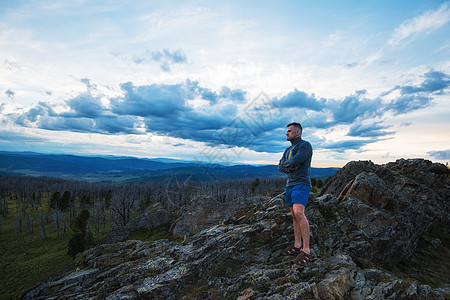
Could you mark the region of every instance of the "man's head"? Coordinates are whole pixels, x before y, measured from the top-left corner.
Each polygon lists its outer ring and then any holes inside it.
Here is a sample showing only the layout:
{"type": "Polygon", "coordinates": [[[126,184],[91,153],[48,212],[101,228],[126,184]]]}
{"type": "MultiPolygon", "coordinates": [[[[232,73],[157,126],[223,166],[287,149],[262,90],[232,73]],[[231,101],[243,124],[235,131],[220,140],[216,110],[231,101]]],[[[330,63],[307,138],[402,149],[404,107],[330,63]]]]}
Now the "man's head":
{"type": "Polygon", "coordinates": [[[296,138],[301,136],[302,132],[302,128],[301,124],[296,122],[292,122],[287,125],[287,133],[286,131],[287,140],[290,141],[294,140],[296,138]]]}

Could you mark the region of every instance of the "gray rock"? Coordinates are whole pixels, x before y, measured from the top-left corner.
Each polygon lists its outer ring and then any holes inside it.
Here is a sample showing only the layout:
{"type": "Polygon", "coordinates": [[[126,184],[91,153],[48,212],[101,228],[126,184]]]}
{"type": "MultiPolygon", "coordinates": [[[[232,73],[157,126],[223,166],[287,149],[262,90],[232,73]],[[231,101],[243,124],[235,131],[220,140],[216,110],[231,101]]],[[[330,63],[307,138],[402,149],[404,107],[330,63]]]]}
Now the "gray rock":
{"type": "Polygon", "coordinates": [[[161,207],[159,206],[152,207],[150,211],[146,212],[143,216],[131,221],[129,226],[131,230],[144,229],[151,229],[159,226],[165,224],[172,223],[175,219],[174,214],[161,207]]]}
{"type": "MultiPolygon", "coordinates": [[[[172,225],[173,234],[187,237],[183,243],[160,240],[153,242],[129,241],[103,244],[85,251],[76,257],[76,266],[71,270],[52,277],[24,295],[24,299],[139,299],[143,298],[154,299],[447,299],[450,294],[448,278],[442,280],[446,282],[441,288],[433,288],[406,277],[399,277],[381,268],[382,263],[394,263],[414,258],[420,243],[429,244],[431,250],[447,249],[445,236],[439,238],[427,232],[431,228],[449,228],[448,175],[441,166],[422,160],[402,160],[382,166],[368,162],[351,162],[329,181],[322,195],[316,198],[312,195],[306,211],[311,227],[311,245],[313,260],[303,267],[291,264],[292,257],[281,256],[280,252],[293,243],[292,219],[281,201],[251,198],[228,206],[209,199],[194,207],[185,207],[172,225]]],[[[157,209],[153,220],[149,213],[132,222],[134,228],[150,228],[168,220],[172,215],[157,209]]]]}

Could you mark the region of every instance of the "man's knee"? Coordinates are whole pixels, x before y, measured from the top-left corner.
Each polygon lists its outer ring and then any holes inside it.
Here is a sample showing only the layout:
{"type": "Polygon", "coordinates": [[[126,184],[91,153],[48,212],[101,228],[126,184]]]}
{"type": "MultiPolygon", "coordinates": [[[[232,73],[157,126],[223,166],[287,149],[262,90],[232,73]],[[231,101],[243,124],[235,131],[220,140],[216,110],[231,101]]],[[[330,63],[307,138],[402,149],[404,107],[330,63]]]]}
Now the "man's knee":
{"type": "Polygon", "coordinates": [[[294,204],[292,210],[293,214],[297,219],[306,218],[305,213],[305,207],[303,205],[299,204],[294,204]]]}

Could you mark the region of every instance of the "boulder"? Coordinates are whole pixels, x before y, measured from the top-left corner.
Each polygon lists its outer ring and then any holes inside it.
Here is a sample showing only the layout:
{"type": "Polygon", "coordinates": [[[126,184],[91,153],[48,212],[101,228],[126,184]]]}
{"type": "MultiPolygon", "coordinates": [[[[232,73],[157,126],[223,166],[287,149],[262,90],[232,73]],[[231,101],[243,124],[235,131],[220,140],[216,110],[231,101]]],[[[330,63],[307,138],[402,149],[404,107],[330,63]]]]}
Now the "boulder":
{"type": "Polygon", "coordinates": [[[392,200],[393,196],[386,184],[376,173],[368,172],[360,172],[355,178],[348,182],[344,189],[340,193],[338,198],[343,199],[348,196],[352,196],[356,198],[369,205],[377,206],[381,206],[389,200],[392,200]]]}
{"type": "Polygon", "coordinates": [[[374,163],[370,161],[353,161],[348,163],[335,174],[327,183],[321,191],[320,196],[327,194],[339,195],[349,182],[355,178],[359,174],[362,172],[371,172],[375,171],[376,167],[374,163]]]}

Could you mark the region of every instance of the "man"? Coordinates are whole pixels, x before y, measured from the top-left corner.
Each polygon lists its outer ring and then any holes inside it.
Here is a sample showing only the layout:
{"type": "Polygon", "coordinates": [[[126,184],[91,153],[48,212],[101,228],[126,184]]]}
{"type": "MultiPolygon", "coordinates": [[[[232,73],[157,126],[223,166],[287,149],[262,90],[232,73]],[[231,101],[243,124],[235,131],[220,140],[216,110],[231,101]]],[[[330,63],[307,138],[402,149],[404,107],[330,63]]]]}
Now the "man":
{"type": "Polygon", "coordinates": [[[297,255],[293,260],[294,263],[302,265],[306,264],[311,258],[310,247],[309,243],[310,237],[310,230],[309,223],[305,215],[305,208],[307,204],[311,186],[310,177],[310,168],[313,150],[311,144],[301,138],[302,132],[302,127],[300,123],[293,122],[287,125],[287,133],[286,131],[287,140],[291,142],[291,146],[286,149],[279,163],[278,170],[287,174],[286,194],[285,197],[286,206],[290,208],[290,211],[293,218],[293,225],[295,241],[294,245],[282,252],[283,255],[297,255]]]}

